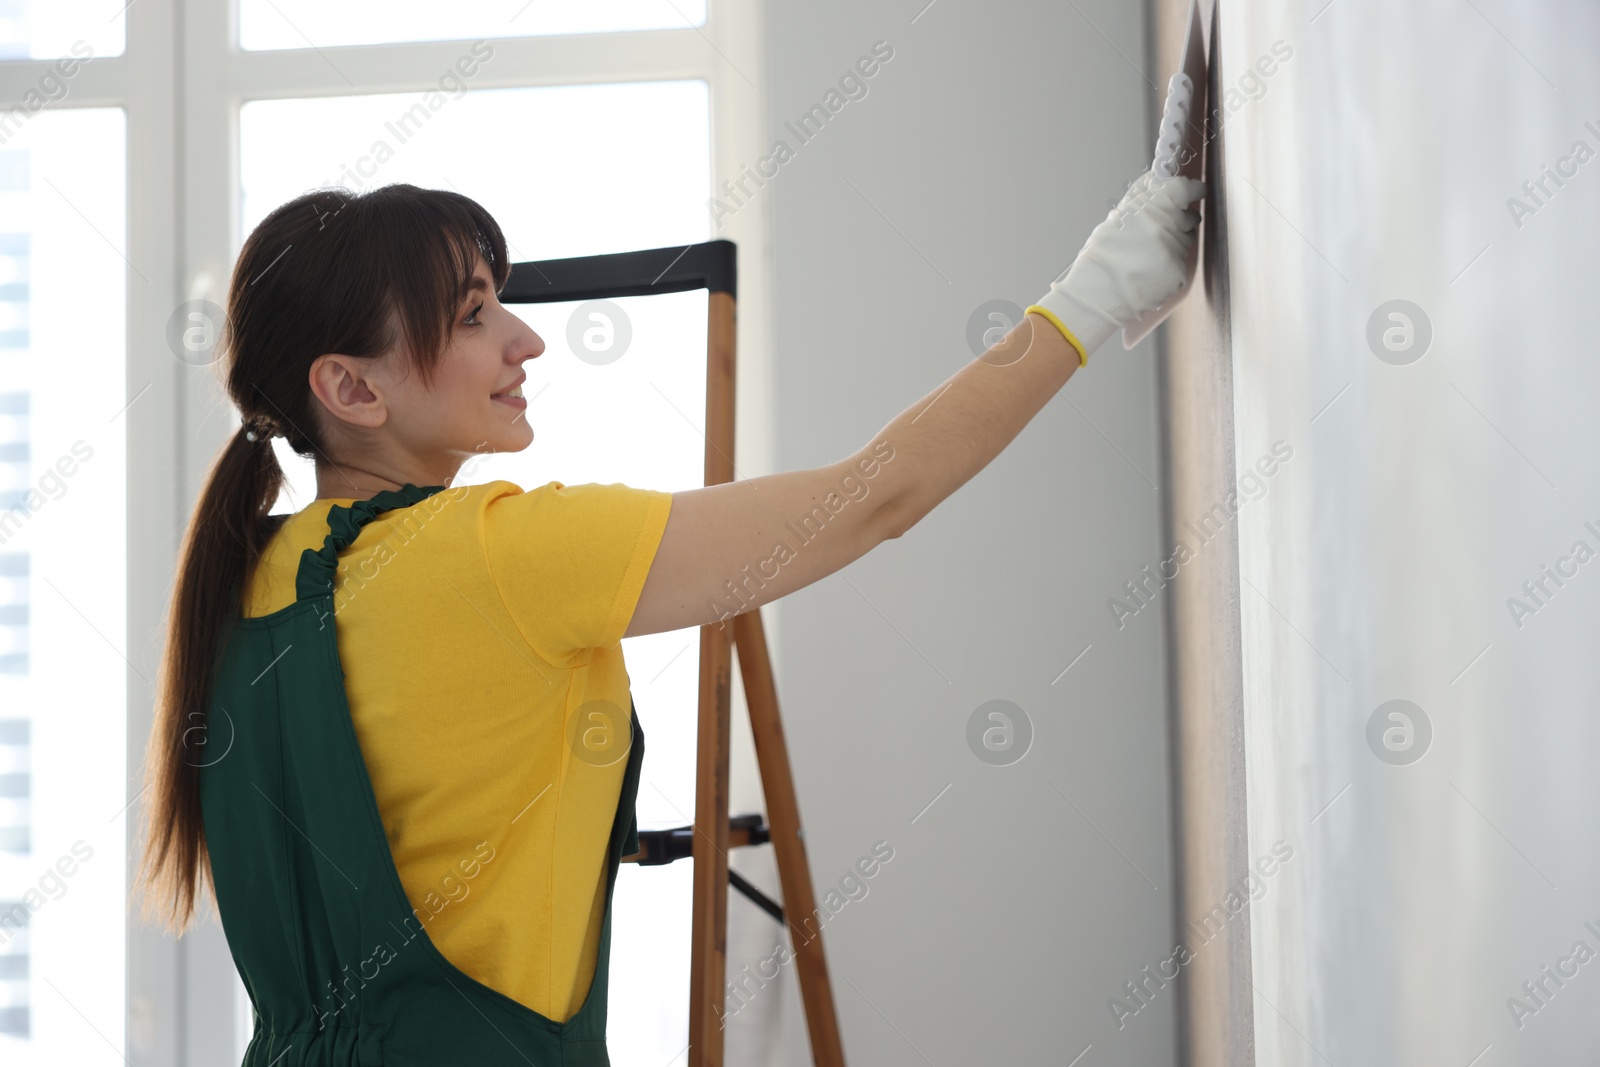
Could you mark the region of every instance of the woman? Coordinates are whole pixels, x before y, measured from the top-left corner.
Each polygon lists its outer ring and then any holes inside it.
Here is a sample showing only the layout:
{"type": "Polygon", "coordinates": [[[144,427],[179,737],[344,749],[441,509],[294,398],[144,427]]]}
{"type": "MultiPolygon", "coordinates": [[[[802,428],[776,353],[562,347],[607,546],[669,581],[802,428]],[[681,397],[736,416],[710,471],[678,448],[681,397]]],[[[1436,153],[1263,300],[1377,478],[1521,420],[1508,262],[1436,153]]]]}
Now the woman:
{"type": "Polygon", "coordinates": [[[597,484],[522,489],[507,481],[451,487],[471,456],[526,448],[533,436],[520,388],[544,341],[497,300],[510,268],[496,221],[466,196],[404,185],[307,193],[270,213],[246,240],[233,274],[223,341],[228,390],[244,420],[215,461],[187,531],[170,617],[157,721],[147,761],[151,800],[140,884],[147,904],[180,933],[208,885],[256,1014],[246,1067],[316,1064],[604,1064],[611,893],[620,857],[638,850],[634,805],[644,747],[619,643],[623,637],[710,624],[727,617],[726,586],[751,561],[771,556],[776,531],[847,484],[869,486],[757,589],[745,583],[740,611],[767,603],[836,571],[911,526],[992,460],[1102,342],[1177,291],[1198,218],[1200,183],[1144,175],[1008,336],[840,463],[676,493],[597,484]],[[269,439],[278,434],[316,465],[317,499],[289,517],[267,515],[284,482],[269,439]]]}

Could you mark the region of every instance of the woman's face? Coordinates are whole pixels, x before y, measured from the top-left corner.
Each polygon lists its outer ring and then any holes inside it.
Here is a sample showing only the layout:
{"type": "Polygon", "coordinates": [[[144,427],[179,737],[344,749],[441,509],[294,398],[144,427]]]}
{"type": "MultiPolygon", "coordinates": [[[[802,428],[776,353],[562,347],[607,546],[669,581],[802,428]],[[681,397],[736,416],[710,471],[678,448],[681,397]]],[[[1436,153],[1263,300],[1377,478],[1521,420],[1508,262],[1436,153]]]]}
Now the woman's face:
{"type": "Polygon", "coordinates": [[[541,354],[546,346],[538,334],[497,300],[487,263],[479,256],[469,291],[456,310],[449,338],[429,387],[414,372],[394,376],[387,384],[388,424],[405,452],[426,463],[447,456],[459,462],[481,453],[522,451],[535,436],[526,416],[527,400],[520,395],[525,378],[524,362],[541,354]]]}

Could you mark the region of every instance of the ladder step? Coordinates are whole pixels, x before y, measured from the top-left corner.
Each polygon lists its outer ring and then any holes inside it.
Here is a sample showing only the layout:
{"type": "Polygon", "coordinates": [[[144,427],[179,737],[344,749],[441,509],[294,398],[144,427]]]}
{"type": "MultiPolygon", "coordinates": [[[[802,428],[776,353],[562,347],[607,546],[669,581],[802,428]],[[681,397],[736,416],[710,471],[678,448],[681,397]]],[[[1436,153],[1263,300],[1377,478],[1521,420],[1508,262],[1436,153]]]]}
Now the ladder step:
{"type": "MultiPolygon", "coordinates": [[[[638,835],[641,849],[639,853],[621,858],[623,862],[635,862],[641,865],[657,865],[693,857],[694,828],[690,826],[646,830],[640,828],[638,835]]],[[[762,815],[758,813],[729,817],[728,847],[741,847],[768,843],[771,837],[762,815]]]]}
{"type": "MultiPolygon", "coordinates": [[[[641,852],[621,858],[623,862],[632,862],[642,865],[663,865],[680,859],[693,858],[694,828],[687,826],[638,831],[641,852]]],[[[762,815],[758,813],[729,817],[729,848],[763,844],[770,842],[770,833],[762,815]]],[[[782,924],[784,920],[783,907],[730,867],[728,872],[729,884],[782,924]]]]}

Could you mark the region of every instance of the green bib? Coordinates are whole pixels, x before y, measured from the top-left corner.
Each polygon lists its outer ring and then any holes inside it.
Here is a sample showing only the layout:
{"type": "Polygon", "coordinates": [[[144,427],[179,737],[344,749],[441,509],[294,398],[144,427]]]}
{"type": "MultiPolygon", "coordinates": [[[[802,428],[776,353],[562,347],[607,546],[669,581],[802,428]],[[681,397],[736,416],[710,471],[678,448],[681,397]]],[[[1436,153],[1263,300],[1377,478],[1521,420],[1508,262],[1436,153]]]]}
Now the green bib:
{"type": "Polygon", "coordinates": [[[324,546],[304,551],[296,577],[296,602],[266,616],[238,619],[225,636],[206,729],[208,750],[227,746],[201,769],[200,804],[225,939],[253,1004],[255,1026],[243,1067],[438,1067],[459,1063],[488,1067],[610,1067],[605,1042],[612,895],[621,857],[639,851],[635,803],[645,742],[635,708],[630,706],[631,737],[621,793],[609,840],[603,924],[593,982],[578,1013],[560,1024],[466,975],[439,952],[408,901],[392,856],[350,714],[335,634],[333,588],[339,554],[379,512],[415,505],[445,487],[408,485],[347,506],[331,506],[324,546]]]}

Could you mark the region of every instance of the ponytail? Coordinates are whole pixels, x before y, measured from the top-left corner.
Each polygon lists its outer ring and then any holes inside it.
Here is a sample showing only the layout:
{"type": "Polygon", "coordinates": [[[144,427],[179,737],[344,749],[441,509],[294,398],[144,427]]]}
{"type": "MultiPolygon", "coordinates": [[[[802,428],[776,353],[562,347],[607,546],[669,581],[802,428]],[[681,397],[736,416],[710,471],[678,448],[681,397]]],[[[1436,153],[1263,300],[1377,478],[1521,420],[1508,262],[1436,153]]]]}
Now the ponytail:
{"type": "Polygon", "coordinates": [[[149,822],[138,887],[144,891],[144,916],[161,920],[167,928],[180,933],[193,917],[197,893],[208,886],[209,863],[201,820],[200,769],[204,762],[207,710],[221,645],[191,638],[221,634],[243,612],[242,591],[269,538],[267,515],[286,479],[268,437],[246,438],[255,428],[247,421],[224,446],[205,482],[182,545],[166,636],[166,652],[158,680],[159,709],[146,757],[150,809],[157,814],[149,822]]]}
{"type": "Polygon", "coordinates": [[[344,189],[319,189],[287,202],[263,219],[244,244],[234,269],[221,339],[225,386],[245,420],[213,462],[184,536],[168,617],[154,725],[146,755],[144,849],[134,890],[143,897],[143,915],[180,934],[194,918],[197,892],[213,893],[200,798],[200,781],[211,692],[229,628],[243,613],[252,573],[278,524],[269,514],[286,481],[270,439],[279,433],[297,454],[327,465],[319,402],[309,390],[310,367],[325,353],[376,359],[399,353],[431,383],[457,307],[482,255],[500,291],[510,274],[504,237],[494,219],[476,202],[458,193],[394,183],[355,195],[344,189]]]}

